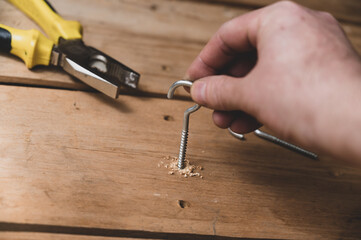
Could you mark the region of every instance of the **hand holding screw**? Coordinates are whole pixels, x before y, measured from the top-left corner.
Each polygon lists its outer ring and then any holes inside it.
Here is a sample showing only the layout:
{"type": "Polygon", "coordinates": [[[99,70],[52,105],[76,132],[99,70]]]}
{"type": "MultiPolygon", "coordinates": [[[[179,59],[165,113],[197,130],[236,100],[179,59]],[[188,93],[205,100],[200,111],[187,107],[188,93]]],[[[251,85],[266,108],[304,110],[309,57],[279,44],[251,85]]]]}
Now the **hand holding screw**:
{"type": "MultiPolygon", "coordinates": [[[[197,104],[187,109],[184,113],[183,125],[178,160],[178,168],[182,170],[185,166],[184,165],[186,154],[188,138],[189,124],[189,118],[190,114],[198,110],[201,106],[197,104]]],[[[269,134],[263,132],[259,130],[253,132],[259,137],[297,152],[313,159],[317,159],[317,155],[311,152],[305,150],[299,147],[284,141],[273,136],[269,134]]],[[[189,81],[185,80],[181,80],[172,84],[168,92],[167,96],[169,99],[173,98],[175,90],[180,86],[191,87],[193,83],[189,81]]],[[[244,135],[235,133],[229,128],[229,132],[235,137],[239,139],[244,140],[244,135]]]]}

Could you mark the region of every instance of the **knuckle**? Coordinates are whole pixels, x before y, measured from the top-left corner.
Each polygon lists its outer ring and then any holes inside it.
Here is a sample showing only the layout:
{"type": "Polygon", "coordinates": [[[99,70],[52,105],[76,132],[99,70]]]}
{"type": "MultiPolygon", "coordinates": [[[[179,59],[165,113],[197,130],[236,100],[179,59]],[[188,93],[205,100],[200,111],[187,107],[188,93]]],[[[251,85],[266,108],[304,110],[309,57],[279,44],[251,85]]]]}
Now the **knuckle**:
{"type": "Polygon", "coordinates": [[[310,13],[309,12],[306,8],[298,4],[291,1],[282,1],[278,2],[273,5],[271,13],[268,19],[269,21],[267,22],[272,23],[273,27],[277,28],[278,29],[294,29],[296,25],[297,26],[301,24],[304,24],[306,19],[309,18],[310,13]]]}
{"type": "Polygon", "coordinates": [[[278,8],[279,13],[285,14],[296,13],[302,12],[305,10],[301,6],[291,1],[281,1],[274,4],[274,6],[278,8]]]}
{"type": "Polygon", "coordinates": [[[233,31],[235,23],[235,22],[237,18],[233,19],[232,19],[223,23],[219,29],[218,32],[218,34],[221,34],[225,32],[232,31],[233,31]]]}
{"type": "Polygon", "coordinates": [[[321,11],[320,13],[319,11],[320,17],[321,15],[323,19],[325,19],[328,23],[337,24],[338,24],[338,22],[334,16],[328,12],[321,11]]]}

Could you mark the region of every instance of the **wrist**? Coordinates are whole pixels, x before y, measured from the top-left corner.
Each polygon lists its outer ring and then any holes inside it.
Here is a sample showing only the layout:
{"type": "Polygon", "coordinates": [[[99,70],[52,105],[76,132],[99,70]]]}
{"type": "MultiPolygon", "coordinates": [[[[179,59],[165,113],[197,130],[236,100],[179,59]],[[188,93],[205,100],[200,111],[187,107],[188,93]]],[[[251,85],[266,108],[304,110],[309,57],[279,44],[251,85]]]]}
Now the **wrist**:
{"type": "Polygon", "coordinates": [[[334,81],[333,92],[326,100],[328,102],[321,111],[326,113],[323,122],[318,125],[315,129],[322,129],[319,133],[321,151],[326,152],[339,159],[354,163],[361,165],[361,149],[360,145],[361,141],[361,65],[359,62],[357,66],[348,66],[348,69],[345,69],[343,76],[333,78],[339,80],[334,81]]]}

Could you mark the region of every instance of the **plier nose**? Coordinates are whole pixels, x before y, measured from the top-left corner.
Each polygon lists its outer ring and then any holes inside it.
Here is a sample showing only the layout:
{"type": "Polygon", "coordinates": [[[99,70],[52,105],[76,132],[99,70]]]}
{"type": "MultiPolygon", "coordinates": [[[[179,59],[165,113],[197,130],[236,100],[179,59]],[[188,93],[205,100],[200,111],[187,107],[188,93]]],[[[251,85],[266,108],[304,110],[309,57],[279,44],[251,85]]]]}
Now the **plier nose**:
{"type": "Polygon", "coordinates": [[[46,38],[43,34],[36,30],[21,30],[13,28],[0,24],[0,50],[11,53],[21,58],[29,69],[38,65],[53,65],[61,67],[68,73],[101,92],[113,98],[117,98],[121,87],[136,89],[141,75],[104,53],[94,48],[85,45],[82,39],[82,27],[80,22],[64,20],[46,0],[7,0],[33,19],[40,26],[51,39],[46,38]]]}

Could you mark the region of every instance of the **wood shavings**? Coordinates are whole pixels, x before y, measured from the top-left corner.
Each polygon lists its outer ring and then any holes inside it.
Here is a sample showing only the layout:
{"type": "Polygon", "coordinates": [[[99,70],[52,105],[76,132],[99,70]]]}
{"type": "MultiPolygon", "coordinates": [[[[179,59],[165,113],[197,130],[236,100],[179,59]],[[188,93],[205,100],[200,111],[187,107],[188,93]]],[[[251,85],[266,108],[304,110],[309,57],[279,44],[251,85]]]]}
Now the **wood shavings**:
{"type": "Polygon", "coordinates": [[[183,169],[179,169],[177,165],[178,163],[178,158],[176,157],[166,156],[158,163],[158,167],[163,167],[169,170],[167,175],[178,175],[185,178],[192,177],[198,177],[202,179],[203,179],[203,177],[200,172],[201,171],[203,170],[203,167],[190,164],[188,160],[185,161],[185,166],[183,169]]]}

